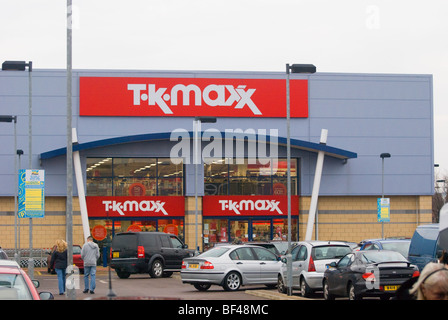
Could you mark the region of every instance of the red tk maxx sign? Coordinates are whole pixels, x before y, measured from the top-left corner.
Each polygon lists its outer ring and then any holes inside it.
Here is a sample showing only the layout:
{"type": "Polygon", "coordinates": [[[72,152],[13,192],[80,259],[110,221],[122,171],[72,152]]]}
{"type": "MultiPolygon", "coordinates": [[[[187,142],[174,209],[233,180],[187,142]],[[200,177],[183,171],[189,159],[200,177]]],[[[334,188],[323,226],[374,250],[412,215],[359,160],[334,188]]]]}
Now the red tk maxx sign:
{"type": "MultiPolygon", "coordinates": [[[[225,117],[286,117],[286,80],[278,79],[233,79],[183,78],[141,78],[119,77],[80,77],[80,116],[163,116],[186,117],[204,116],[225,117]]],[[[308,117],[308,80],[290,80],[290,89],[290,117],[308,117]]]]}
{"type": "MultiPolygon", "coordinates": [[[[203,196],[203,204],[204,216],[266,216],[287,217],[287,196],[203,196]]],[[[299,200],[298,196],[291,196],[291,215],[298,215],[299,211],[298,204],[299,204],[299,200]]]]}

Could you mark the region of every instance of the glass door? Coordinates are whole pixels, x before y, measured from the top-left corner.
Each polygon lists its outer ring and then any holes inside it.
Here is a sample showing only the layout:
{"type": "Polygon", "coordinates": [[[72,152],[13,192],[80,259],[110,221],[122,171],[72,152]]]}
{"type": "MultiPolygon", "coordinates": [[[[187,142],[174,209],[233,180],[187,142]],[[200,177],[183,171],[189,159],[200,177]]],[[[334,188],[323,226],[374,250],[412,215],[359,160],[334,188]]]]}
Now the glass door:
{"type": "Polygon", "coordinates": [[[249,220],[230,220],[230,241],[233,242],[245,242],[249,241],[250,232],[249,227],[249,220]]]}
{"type": "Polygon", "coordinates": [[[252,240],[255,241],[269,241],[272,239],[271,234],[271,221],[270,219],[268,220],[253,220],[252,223],[252,240]]]}

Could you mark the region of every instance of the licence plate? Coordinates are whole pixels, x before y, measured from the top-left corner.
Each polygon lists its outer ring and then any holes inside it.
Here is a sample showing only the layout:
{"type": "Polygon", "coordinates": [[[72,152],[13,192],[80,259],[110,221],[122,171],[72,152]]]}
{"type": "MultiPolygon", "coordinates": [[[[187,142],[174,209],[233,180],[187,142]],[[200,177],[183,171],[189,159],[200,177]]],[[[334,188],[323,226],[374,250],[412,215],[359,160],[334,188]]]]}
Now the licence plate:
{"type": "Polygon", "coordinates": [[[397,291],[399,287],[399,285],[394,285],[390,286],[384,286],[384,291],[397,291]]]}
{"type": "Polygon", "coordinates": [[[119,258],[119,252],[113,252],[113,258],[119,258]]]}
{"type": "Polygon", "coordinates": [[[189,269],[198,269],[199,268],[199,264],[190,264],[188,265],[189,269]]]}

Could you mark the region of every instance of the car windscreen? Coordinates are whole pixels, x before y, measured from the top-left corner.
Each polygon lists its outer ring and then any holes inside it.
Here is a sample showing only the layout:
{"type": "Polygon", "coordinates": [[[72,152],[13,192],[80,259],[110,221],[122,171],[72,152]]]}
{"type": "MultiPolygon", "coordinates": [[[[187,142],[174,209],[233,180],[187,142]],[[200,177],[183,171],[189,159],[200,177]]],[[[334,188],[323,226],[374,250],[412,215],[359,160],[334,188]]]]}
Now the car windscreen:
{"type": "Polygon", "coordinates": [[[0,300],[31,300],[32,298],[31,294],[22,275],[14,274],[0,274],[0,300]]]}
{"type": "Polygon", "coordinates": [[[131,234],[127,234],[123,233],[125,234],[117,234],[113,239],[112,244],[112,248],[115,250],[124,249],[137,248],[137,237],[135,234],[129,233],[131,234]]]}
{"type": "Polygon", "coordinates": [[[404,257],[404,256],[397,252],[391,251],[366,251],[362,250],[364,251],[360,251],[362,261],[368,263],[394,262],[407,262],[407,261],[404,257]]]}
{"type": "Polygon", "coordinates": [[[221,247],[215,247],[199,255],[198,257],[202,258],[211,257],[219,257],[229,250],[229,248],[221,247]]]}
{"type": "Polygon", "coordinates": [[[405,241],[401,242],[383,242],[382,245],[383,249],[387,250],[396,251],[400,253],[405,257],[407,258],[410,245],[410,242],[406,242],[405,241]]]}
{"type": "Polygon", "coordinates": [[[324,246],[319,246],[313,247],[312,252],[312,256],[314,260],[335,259],[339,259],[346,255],[346,254],[351,252],[351,250],[349,246],[337,245],[322,245],[324,246]]]}
{"type": "Polygon", "coordinates": [[[73,246],[73,254],[81,254],[81,247],[77,246],[73,246]]]}

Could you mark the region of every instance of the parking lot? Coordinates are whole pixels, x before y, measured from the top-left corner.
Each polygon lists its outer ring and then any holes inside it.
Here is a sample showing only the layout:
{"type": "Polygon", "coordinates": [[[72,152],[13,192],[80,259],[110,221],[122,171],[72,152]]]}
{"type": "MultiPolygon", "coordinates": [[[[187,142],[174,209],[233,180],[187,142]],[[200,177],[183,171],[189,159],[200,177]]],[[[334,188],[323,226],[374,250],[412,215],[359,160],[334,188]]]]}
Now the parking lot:
{"type": "MultiPolygon", "coordinates": [[[[120,298],[131,297],[136,299],[141,298],[161,299],[165,298],[174,299],[197,300],[289,300],[309,300],[301,297],[297,291],[293,293],[293,296],[288,297],[287,295],[278,293],[276,289],[270,289],[264,286],[245,286],[235,292],[229,292],[225,291],[219,286],[214,286],[204,293],[197,290],[191,285],[182,283],[179,273],[175,273],[169,278],[154,279],[145,274],[133,275],[127,279],[119,279],[113,269],[111,273],[112,286],[112,290],[120,298]]],[[[79,289],[76,289],[76,300],[91,299],[100,299],[106,297],[109,291],[109,277],[107,268],[98,267],[97,272],[96,287],[95,294],[83,294],[83,275],[79,275],[79,289]]],[[[52,292],[56,300],[67,300],[68,298],[64,295],[58,295],[57,282],[57,278],[55,274],[49,274],[46,269],[37,268],[35,271],[35,279],[40,281],[40,286],[37,291],[48,291],[52,292]]],[[[316,294],[316,299],[322,299],[322,294],[316,294]]]]}

